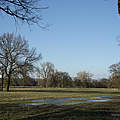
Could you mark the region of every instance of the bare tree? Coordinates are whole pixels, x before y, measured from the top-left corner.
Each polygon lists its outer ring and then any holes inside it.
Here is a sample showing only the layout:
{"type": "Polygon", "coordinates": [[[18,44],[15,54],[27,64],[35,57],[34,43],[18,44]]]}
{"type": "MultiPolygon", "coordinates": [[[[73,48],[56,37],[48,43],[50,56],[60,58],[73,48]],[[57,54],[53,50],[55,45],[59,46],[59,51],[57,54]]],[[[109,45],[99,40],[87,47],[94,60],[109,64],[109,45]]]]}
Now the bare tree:
{"type": "Polygon", "coordinates": [[[111,74],[110,78],[111,82],[111,86],[114,87],[119,88],[120,90],[120,62],[116,64],[112,64],[109,68],[109,70],[111,74]]]}
{"type": "Polygon", "coordinates": [[[72,80],[72,79],[68,73],[66,72],[60,72],[58,70],[55,74],[55,83],[57,86],[55,87],[62,88],[69,87],[73,87],[72,80]]]}
{"type": "Polygon", "coordinates": [[[51,77],[54,73],[55,69],[54,68],[54,64],[53,64],[49,62],[45,62],[41,64],[40,75],[41,78],[45,81],[46,85],[46,87],[48,87],[50,82],[51,82],[51,77]]]}
{"type": "Polygon", "coordinates": [[[18,73],[22,73],[26,71],[31,71],[34,65],[34,62],[40,59],[40,55],[38,55],[36,54],[36,50],[34,49],[30,50],[28,45],[27,41],[23,39],[20,35],[16,36],[13,34],[6,33],[1,36],[0,37],[0,64],[4,67],[5,73],[5,74],[7,77],[7,91],[9,91],[10,84],[11,78],[14,75],[18,73]]]}
{"type": "MultiPolygon", "coordinates": [[[[41,7],[40,1],[42,0],[0,0],[0,11],[2,11],[7,14],[13,17],[15,21],[22,20],[20,21],[27,22],[29,24],[34,24],[32,23],[38,24],[39,22],[40,20],[41,22],[42,18],[41,13],[40,15],[41,10],[49,8],[47,7],[41,7]]],[[[39,24],[41,28],[42,26],[43,28],[42,24],[39,24]]]]}
{"type": "Polygon", "coordinates": [[[110,65],[109,70],[112,76],[120,75],[120,61],[119,63],[110,65]]]}
{"type": "Polygon", "coordinates": [[[93,75],[91,73],[87,72],[83,71],[85,72],[78,72],[77,74],[77,78],[80,79],[82,86],[83,87],[90,87],[91,78],[93,75]]]}

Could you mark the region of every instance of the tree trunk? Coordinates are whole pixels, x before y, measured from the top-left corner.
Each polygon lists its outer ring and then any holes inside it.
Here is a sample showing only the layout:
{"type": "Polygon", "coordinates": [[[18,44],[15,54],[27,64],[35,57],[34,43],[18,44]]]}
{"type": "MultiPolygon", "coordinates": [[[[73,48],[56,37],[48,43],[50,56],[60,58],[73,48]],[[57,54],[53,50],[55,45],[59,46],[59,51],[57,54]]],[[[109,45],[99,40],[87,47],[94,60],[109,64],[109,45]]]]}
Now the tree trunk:
{"type": "Polygon", "coordinates": [[[46,82],[46,86],[44,87],[48,88],[48,80],[46,79],[45,78],[46,82]]]}
{"type": "Polygon", "coordinates": [[[10,83],[10,78],[11,78],[9,74],[8,78],[7,87],[7,91],[9,91],[10,83]]]}
{"type": "Polygon", "coordinates": [[[3,91],[4,79],[4,74],[2,74],[2,81],[1,86],[2,84],[1,88],[2,86],[1,90],[3,91]]]}

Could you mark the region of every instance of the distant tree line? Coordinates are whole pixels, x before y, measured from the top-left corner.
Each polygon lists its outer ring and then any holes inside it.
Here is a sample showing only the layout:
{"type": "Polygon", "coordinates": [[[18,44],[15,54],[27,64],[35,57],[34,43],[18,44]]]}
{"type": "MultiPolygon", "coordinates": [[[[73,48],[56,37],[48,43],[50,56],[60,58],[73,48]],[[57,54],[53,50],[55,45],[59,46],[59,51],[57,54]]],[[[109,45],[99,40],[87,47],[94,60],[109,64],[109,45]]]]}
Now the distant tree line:
{"type": "MultiPolygon", "coordinates": [[[[106,88],[110,87],[110,80],[109,80],[105,78],[99,79],[101,80],[96,80],[92,79],[92,75],[93,76],[91,73],[83,71],[84,72],[78,72],[75,78],[70,77],[69,73],[65,72],[62,72],[55,69],[53,64],[49,62],[45,62],[43,63],[42,63],[40,68],[36,67],[34,72],[36,73],[37,77],[38,78],[33,78],[29,76],[24,76],[18,77],[16,74],[16,77],[12,77],[11,80],[11,86],[38,86],[42,88],[48,88],[52,87],[57,88],[69,88],[73,87],[82,88],[106,88]]],[[[4,85],[2,85],[2,78],[0,78],[1,81],[0,82],[1,86],[6,87],[8,83],[7,82],[7,78],[4,78],[4,85]]]]}
{"type": "Polygon", "coordinates": [[[53,64],[49,62],[46,62],[42,63],[40,67],[37,67],[37,84],[38,86],[47,88],[49,87],[66,88],[70,87],[87,88],[110,88],[111,86],[111,80],[106,78],[102,78],[98,80],[93,79],[93,74],[84,71],[80,72],[77,73],[76,77],[72,77],[66,72],[62,72],[55,69],[54,64],[53,64]]]}
{"type": "Polygon", "coordinates": [[[17,35],[17,36],[12,33],[4,33],[4,34],[0,36],[0,89],[2,92],[5,88],[8,92],[11,85],[12,86],[37,86],[47,88],[51,87],[58,88],[67,88],[71,87],[76,88],[74,87],[83,88],[120,88],[120,63],[114,64],[109,67],[110,73],[110,77],[108,78],[102,78],[98,80],[93,79],[93,74],[90,73],[85,71],[78,72],[75,77],[71,77],[67,72],[60,71],[56,69],[55,68],[54,64],[50,62],[44,62],[39,65],[39,66],[34,63],[38,62],[41,58],[41,54],[37,54],[35,49],[30,49],[30,48],[27,41],[19,35],[17,35]],[[35,78],[32,76],[36,76],[35,78]]]}
{"type": "MultiPolygon", "coordinates": [[[[110,68],[111,76],[108,78],[102,78],[98,80],[93,79],[93,74],[84,71],[76,73],[76,77],[72,77],[66,72],[62,72],[55,69],[54,64],[53,64],[50,62],[45,62],[41,64],[40,67],[38,67],[34,66],[34,71],[31,71],[37,76],[36,78],[32,78],[29,74],[27,75],[25,74],[21,76],[21,73],[22,75],[24,71],[23,71],[20,73],[17,71],[15,76],[13,77],[12,75],[11,80],[11,86],[37,86],[43,88],[120,88],[120,84],[119,86],[120,80],[119,67],[120,63],[118,64],[111,65],[110,68]]],[[[2,80],[2,73],[1,71],[1,76],[0,81],[1,87],[7,87],[8,81],[8,79],[6,75],[4,78],[4,80],[2,80]]],[[[29,70],[28,71],[29,73],[29,70]]]]}
{"type": "Polygon", "coordinates": [[[11,81],[11,86],[38,86],[42,88],[52,88],[50,87],[57,88],[76,88],[74,87],[79,88],[110,88],[111,83],[110,79],[105,78],[99,79],[101,80],[96,80],[92,78],[93,76],[94,75],[88,72],[82,71],[84,72],[78,72],[76,76],[77,77],[70,77],[69,73],[65,72],[62,72],[55,69],[54,64],[53,64],[50,62],[45,62],[41,64],[40,67],[36,67],[34,72],[36,73],[37,78],[32,78],[29,76],[27,76],[23,78],[13,78],[11,81]]]}

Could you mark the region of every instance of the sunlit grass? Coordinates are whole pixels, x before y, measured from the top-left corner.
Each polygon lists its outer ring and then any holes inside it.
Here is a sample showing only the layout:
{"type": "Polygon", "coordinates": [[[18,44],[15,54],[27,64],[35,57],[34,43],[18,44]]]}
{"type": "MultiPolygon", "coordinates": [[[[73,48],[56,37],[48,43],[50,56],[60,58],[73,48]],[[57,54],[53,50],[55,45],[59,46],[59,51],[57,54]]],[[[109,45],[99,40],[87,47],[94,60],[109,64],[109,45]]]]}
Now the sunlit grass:
{"type": "Polygon", "coordinates": [[[9,92],[0,92],[0,104],[12,102],[15,103],[15,101],[26,100],[44,99],[51,98],[60,98],[77,97],[84,97],[101,96],[114,96],[119,97],[120,95],[120,91],[116,89],[104,89],[88,88],[84,89],[86,88],[11,88],[11,91],[9,92]]]}

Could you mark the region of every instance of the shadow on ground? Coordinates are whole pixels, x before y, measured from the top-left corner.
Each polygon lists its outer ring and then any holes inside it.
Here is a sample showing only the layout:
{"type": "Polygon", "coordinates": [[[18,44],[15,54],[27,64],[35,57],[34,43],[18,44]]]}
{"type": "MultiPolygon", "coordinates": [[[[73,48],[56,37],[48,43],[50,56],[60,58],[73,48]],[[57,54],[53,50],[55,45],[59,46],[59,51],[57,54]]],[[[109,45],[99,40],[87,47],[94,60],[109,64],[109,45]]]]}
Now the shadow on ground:
{"type": "Polygon", "coordinates": [[[91,104],[93,103],[86,104],[70,105],[62,106],[50,105],[32,106],[24,106],[10,105],[10,104],[6,106],[6,104],[4,105],[0,105],[0,119],[3,120],[111,120],[115,119],[115,120],[119,118],[120,120],[120,104],[119,102],[113,103],[109,103],[109,102],[107,103],[99,103],[91,104]]]}

